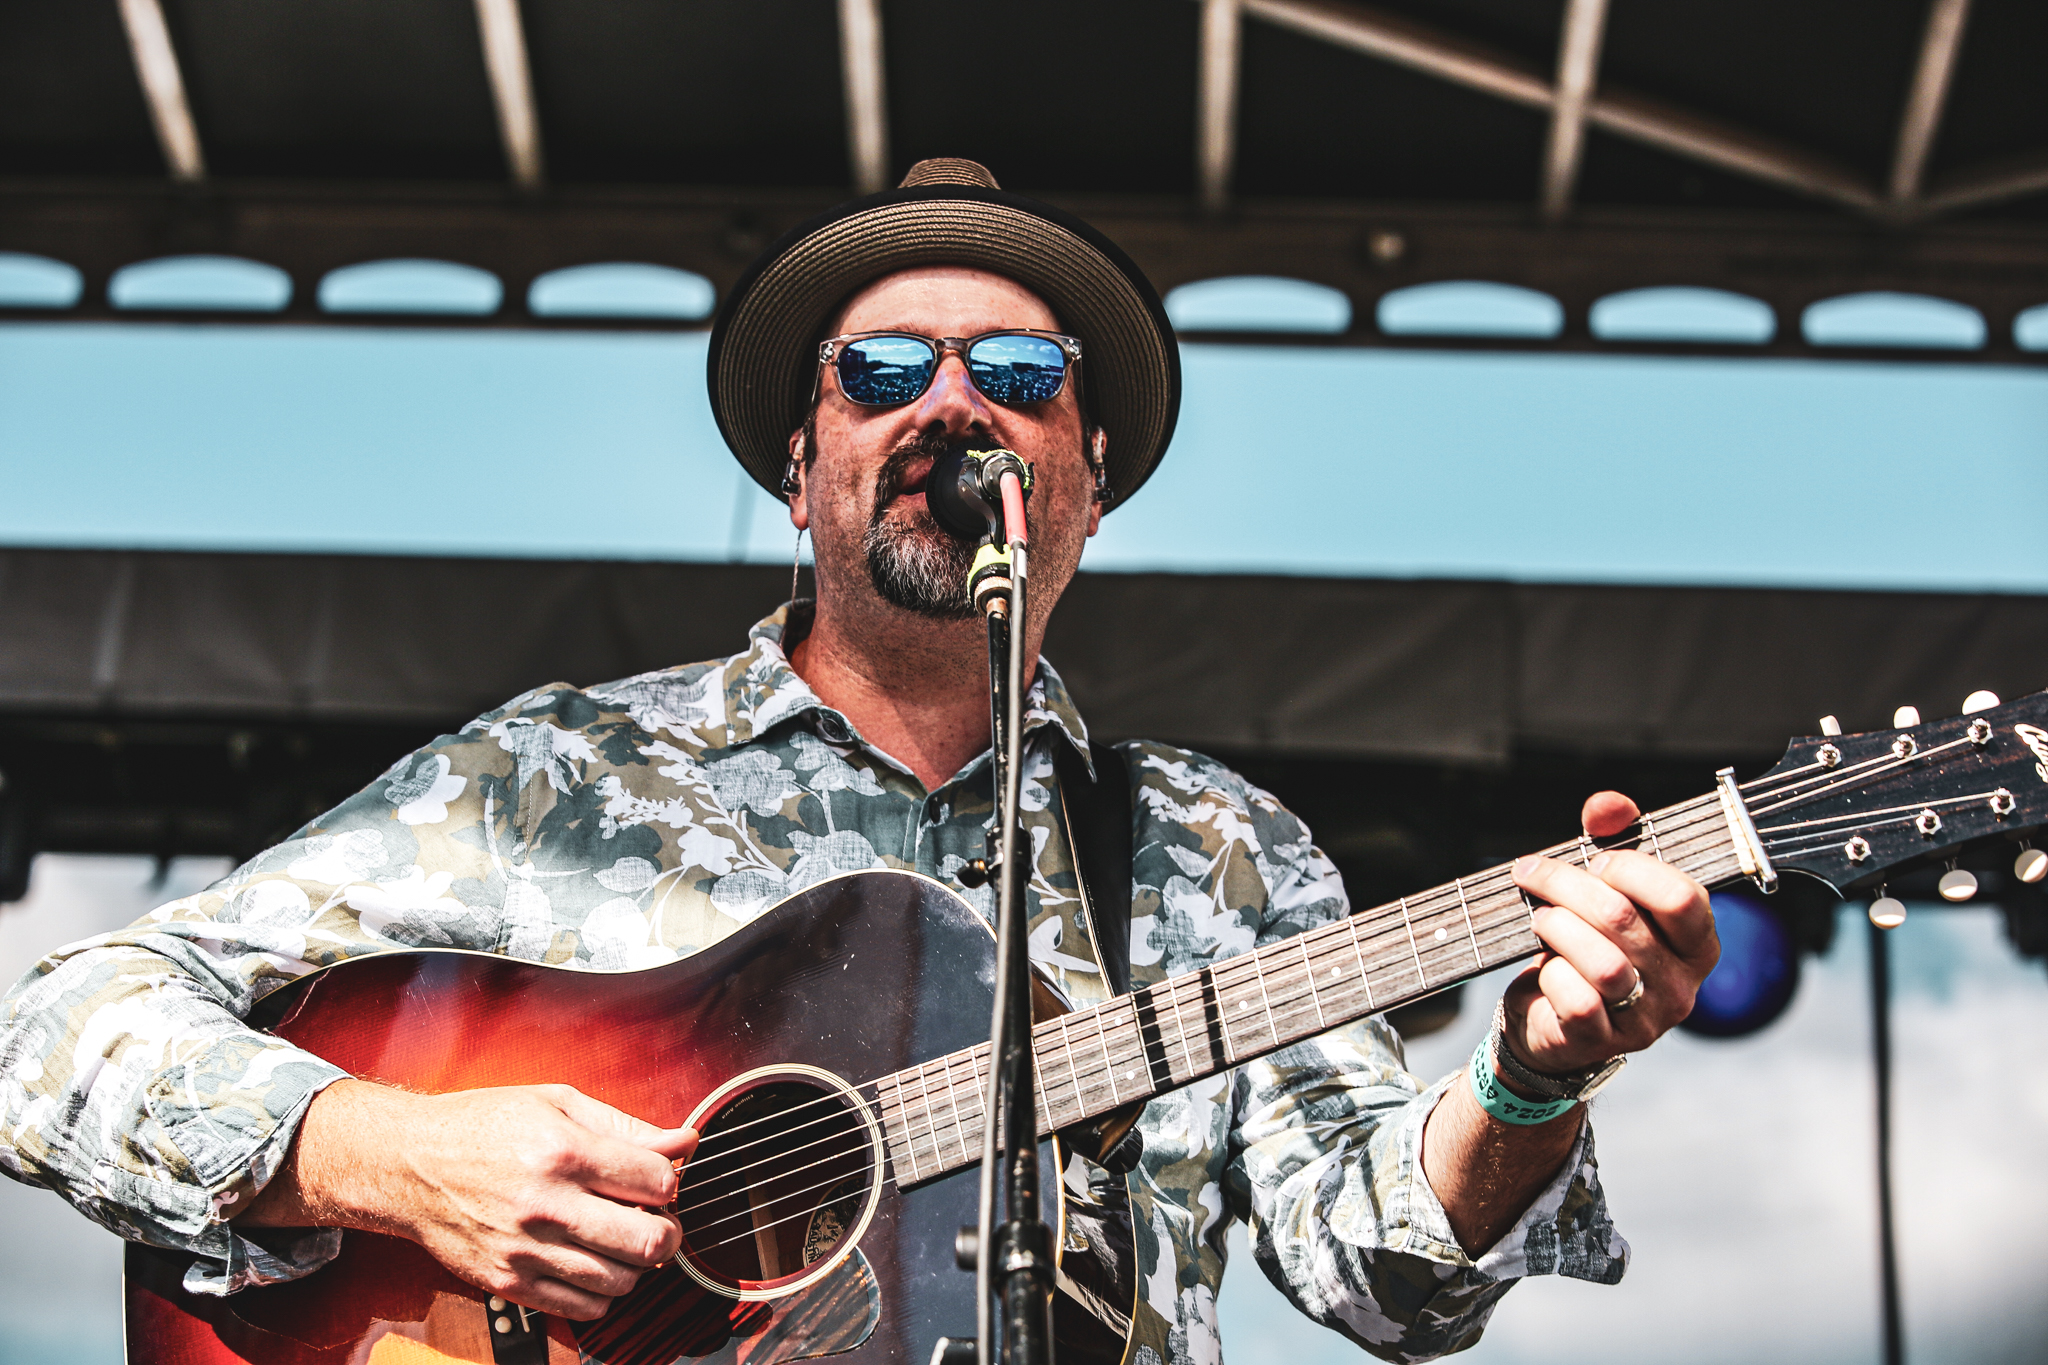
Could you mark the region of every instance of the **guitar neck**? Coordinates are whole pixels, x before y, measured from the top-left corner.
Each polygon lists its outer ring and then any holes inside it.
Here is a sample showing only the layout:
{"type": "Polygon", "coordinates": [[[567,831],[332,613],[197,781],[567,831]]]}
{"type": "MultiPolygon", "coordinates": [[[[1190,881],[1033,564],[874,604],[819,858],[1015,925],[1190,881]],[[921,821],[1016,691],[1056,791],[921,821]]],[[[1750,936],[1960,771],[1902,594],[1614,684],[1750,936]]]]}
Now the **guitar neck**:
{"type": "MultiPolygon", "coordinates": [[[[1531,929],[1536,906],[1515,883],[1506,863],[1080,1011],[1044,1021],[1033,1028],[1040,1136],[1069,1128],[1374,1013],[1391,1009],[1537,953],[1543,947],[1531,929]]],[[[875,1085],[898,1182],[908,1187],[979,1161],[989,1053],[985,1043],[883,1078],[875,1085]]],[[[1606,848],[1639,848],[1712,887],[1735,880],[1746,872],[1722,797],[1712,794],[1652,812],[1618,836],[1597,840],[1585,837],[1541,851],[1546,856],[1584,863],[1606,848]]]]}

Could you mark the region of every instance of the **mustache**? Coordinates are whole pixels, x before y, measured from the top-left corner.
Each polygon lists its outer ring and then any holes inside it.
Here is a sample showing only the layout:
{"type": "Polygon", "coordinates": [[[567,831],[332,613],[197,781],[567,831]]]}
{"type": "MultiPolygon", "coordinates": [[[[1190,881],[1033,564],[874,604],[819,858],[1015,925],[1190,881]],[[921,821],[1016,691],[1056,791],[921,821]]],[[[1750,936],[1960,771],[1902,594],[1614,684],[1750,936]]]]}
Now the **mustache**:
{"type": "MultiPolygon", "coordinates": [[[[891,503],[907,489],[907,476],[910,466],[921,459],[936,462],[945,452],[947,443],[944,438],[935,434],[921,434],[891,453],[875,476],[875,496],[870,518],[870,527],[878,526],[884,518],[891,503]]],[[[931,521],[927,511],[923,519],[931,521]]]]}

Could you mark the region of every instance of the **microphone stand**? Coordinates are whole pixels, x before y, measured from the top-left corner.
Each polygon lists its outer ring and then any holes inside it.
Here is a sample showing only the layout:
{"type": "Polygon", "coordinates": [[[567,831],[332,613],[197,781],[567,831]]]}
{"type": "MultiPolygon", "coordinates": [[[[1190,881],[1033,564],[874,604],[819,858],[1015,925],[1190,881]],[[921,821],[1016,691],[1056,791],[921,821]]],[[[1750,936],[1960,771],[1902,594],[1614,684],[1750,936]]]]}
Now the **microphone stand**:
{"type": "Polygon", "coordinates": [[[935,1365],[1053,1365],[1051,1297],[1055,1282],[1054,1235],[1041,1217],[1027,913],[1031,847],[1021,822],[1024,668],[1028,622],[1028,533],[1024,503],[1032,484],[1032,468],[1007,449],[971,449],[962,441],[935,463],[926,480],[927,503],[936,521],[951,534],[981,538],[966,587],[987,625],[993,785],[997,818],[991,858],[962,872],[999,877],[996,975],[980,1172],[978,1224],[961,1232],[957,1261],[976,1275],[976,1342],[941,1337],[933,1353],[935,1365]],[[997,1180],[1004,1184],[1006,1219],[997,1225],[997,1180]]]}
{"type": "Polygon", "coordinates": [[[996,1000],[991,1030],[991,1077],[987,1096],[976,1260],[978,1365],[997,1365],[993,1320],[1000,1304],[1001,1336],[1000,1365],[1052,1365],[1051,1294],[1056,1276],[1052,1232],[1041,1217],[1027,916],[1030,847],[1020,819],[1025,648],[1028,598],[1028,553],[1021,527],[1009,527],[1016,534],[1005,553],[983,556],[1010,560],[1006,594],[996,571],[983,578],[975,597],[987,619],[995,789],[1000,837],[996,1000]],[[995,1186],[999,1177],[1005,1186],[1007,1220],[995,1225],[995,1186]]]}

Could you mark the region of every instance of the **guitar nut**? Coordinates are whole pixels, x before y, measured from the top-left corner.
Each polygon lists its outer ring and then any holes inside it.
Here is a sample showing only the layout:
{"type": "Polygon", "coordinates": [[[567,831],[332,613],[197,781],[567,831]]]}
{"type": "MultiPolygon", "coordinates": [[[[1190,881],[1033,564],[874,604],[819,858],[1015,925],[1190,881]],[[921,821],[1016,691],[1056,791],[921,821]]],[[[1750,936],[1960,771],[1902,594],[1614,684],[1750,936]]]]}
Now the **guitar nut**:
{"type": "Polygon", "coordinates": [[[1972,720],[1967,728],[1966,734],[1972,744],[1981,747],[1989,742],[1993,734],[1991,724],[1983,718],[1979,717],[1972,720]]]}
{"type": "Polygon", "coordinates": [[[1859,835],[1851,838],[1843,847],[1844,853],[1852,863],[1860,863],[1868,859],[1871,853],[1871,845],[1863,836],[1859,835]]]}
{"type": "Polygon", "coordinates": [[[1943,823],[1939,814],[1930,808],[1923,808],[1914,819],[1914,826],[1922,836],[1930,838],[1936,835],[1941,829],[1943,823]]]}
{"type": "Polygon", "coordinates": [[[1989,799],[1989,806],[1996,817],[2003,818],[2012,815],[2016,808],[2016,798],[2008,789],[2000,788],[1993,793],[1989,799]]]}
{"type": "Polygon", "coordinates": [[[1820,765],[1824,768],[1831,769],[1839,765],[1842,760],[1841,750],[1835,745],[1831,743],[1821,745],[1817,752],[1816,756],[1820,765]]]}
{"type": "Polygon", "coordinates": [[[1909,735],[1901,735],[1892,743],[1891,750],[1895,757],[1899,759],[1905,759],[1910,758],[1918,752],[1917,742],[1909,735]]]}

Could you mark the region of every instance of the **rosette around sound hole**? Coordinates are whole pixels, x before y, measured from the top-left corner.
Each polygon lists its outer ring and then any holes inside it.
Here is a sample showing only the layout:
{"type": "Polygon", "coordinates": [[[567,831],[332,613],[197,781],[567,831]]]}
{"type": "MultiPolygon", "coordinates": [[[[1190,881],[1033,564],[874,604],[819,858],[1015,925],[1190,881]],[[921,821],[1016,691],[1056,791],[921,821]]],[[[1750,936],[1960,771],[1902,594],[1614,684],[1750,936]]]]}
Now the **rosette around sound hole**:
{"type": "Polygon", "coordinates": [[[859,1096],[820,1072],[819,1080],[783,1071],[728,1086],[693,1123],[701,1135],[697,1149],[683,1170],[673,1207],[684,1233],[678,1260],[701,1285],[736,1298],[767,1298],[796,1291],[828,1271],[865,1228],[880,1187],[880,1135],[859,1096]]]}

